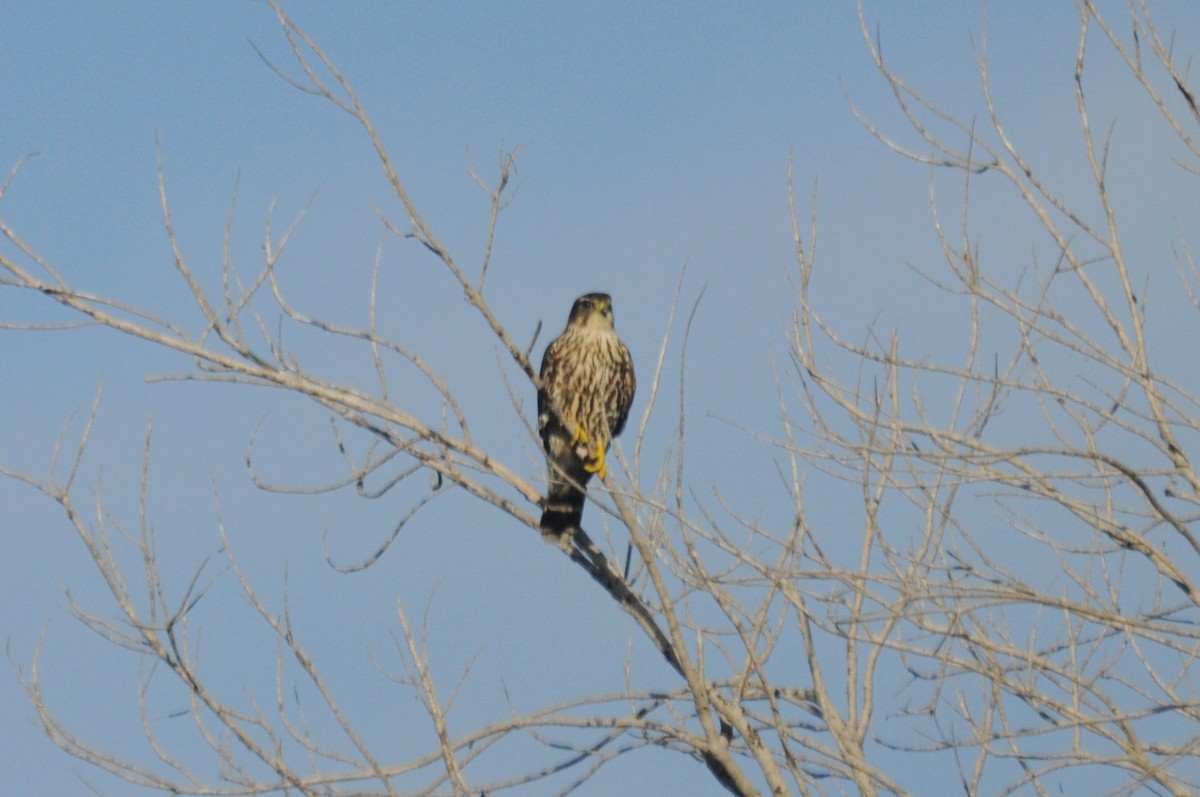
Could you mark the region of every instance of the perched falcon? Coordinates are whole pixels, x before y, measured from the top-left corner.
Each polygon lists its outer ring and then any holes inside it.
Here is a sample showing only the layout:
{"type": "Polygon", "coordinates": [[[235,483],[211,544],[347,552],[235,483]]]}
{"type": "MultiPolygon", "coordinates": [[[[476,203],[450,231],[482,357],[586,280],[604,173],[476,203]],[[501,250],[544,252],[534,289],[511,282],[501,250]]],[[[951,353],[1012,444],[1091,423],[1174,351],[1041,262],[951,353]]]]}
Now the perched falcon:
{"type": "Polygon", "coordinates": [[[586,485],[594,472],[606,476],[606,453],[613,438],[624,428],[636,387],[631,354],[615,332],[611,297],[604,293],[588,293],[575,300],[564,332],[547,346],[541,368],[541,388],[538,393],[538,425],[549,468],[549,487],[540,524],[543,533],[557,535],[578,528],[582,516],[586,485]]]}

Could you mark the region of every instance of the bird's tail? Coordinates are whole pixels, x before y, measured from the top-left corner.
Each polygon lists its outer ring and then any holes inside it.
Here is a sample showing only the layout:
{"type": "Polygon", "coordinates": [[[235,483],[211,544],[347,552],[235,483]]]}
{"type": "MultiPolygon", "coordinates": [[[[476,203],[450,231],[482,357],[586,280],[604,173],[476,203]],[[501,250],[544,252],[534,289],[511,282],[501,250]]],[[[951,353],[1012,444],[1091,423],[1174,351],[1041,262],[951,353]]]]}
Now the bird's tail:
{"type": "Polygon", "coordinates": [[[559,472],[557,468],[552,468],[549,486],[540,523],[541,532],[548,536],[561,536],[578,528],[581,521],[585,499],[584,487],[591,474],[581,468],[577,469],[575,473],[566,474],[559,472]]]}

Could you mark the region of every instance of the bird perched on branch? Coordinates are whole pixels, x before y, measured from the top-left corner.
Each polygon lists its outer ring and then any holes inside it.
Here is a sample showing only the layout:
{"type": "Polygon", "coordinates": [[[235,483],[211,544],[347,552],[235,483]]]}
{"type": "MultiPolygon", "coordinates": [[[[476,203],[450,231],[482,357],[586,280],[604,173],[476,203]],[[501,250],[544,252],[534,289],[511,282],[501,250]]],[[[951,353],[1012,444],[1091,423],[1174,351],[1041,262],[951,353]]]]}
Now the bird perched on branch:
{"type": "Polygon", "coordinates": [[[606,478],[606,454],[613,438],[624,428],[636,387],[631,354],[615,331],[611,296],[604,293],[588,293],[575,300],[564,332],[547,346],[541,368],[541,387],[538,393],[538,426],[549,468],[549,487],[540,524],[543,534],[559,536],[580,527],[587,483],[595,472],[606,478]]]}

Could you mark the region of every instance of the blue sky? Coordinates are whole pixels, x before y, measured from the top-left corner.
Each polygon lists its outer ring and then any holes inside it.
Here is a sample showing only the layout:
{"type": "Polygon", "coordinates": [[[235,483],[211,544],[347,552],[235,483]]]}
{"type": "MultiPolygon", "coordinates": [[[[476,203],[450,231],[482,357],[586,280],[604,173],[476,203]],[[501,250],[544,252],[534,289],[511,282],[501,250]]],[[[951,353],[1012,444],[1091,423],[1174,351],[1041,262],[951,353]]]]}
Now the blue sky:
{"type": "MultiPolygon", "coordinates": [[[[595,288],[613,293],[619,330],[649,374],[681,271],[685,305],[704,292],[690,346],[690,478],[702,493],[715,484],[750,508],[778,499],[771,452],[719,419],[778,434],[772,363],[785,361],[792,255],[785,183],[791,161],[802,208],[818,182],[819,252],[815,291],[825,317],[854,337],[876,317],[884,327],[903,324],[913,352],[955,350],[937,314],[939,300],[907,265],[937,267],[939,254],[929,223],[928,170],[889,153],[854,119],[851,103],[912,144],[864,47],[853,3],[676,3],[640,4],[297,2],[286,6],[355,85],[425,218],[464,264],[478,261],[489,207],[467,171],[493,176],[501,151],[519,145],[516,199],[502,217],[487,288],[494,308],[521,340],[545,323],[538,349],[561,327],[573,296],[595,288]]],[[[527,530],[458,497],[438,502],[406,531],[381,563],[358,577],[336,576],[323,564],[322,533],[344,561],[368,554],[407,505],[401,494],[368,503],[349,495],[286,497],[257,492],[244,473],[246,443],[258,428],[261,468],[278,481],[316,483],[339,474],[322,412],[279,393],[190,382],[146,383],[147,375],[187,373],[190,363],[102,330],[36,334],[2,332],[0,462],[44,475],[59,431],[74,441],[99,384],[105,394],[78,501],[100,489],[117,517],[134,524],[144,427],[155,424],[150,503],[163,554],[178,575],[217,552],[214,490],[234,545],[264,594],[277,603],[286,565],[294,612],[313,612],[307,633],[315,650],[335,660],[348,649],[355,661],[337,672],[348,684],[373,675],[368,655],[388,662],[397,596],[418,619],[432,596],[430,648],[451,674],[479,656],[464,693],[460,730],[472,724],[472,701],[491,707],[501,681],[526,709],[572,695],[580,680],[619,689],[630,626],[579,572],[527,530]]],[[[217,287],[224,225],[236,189],[232,250],[244,273],[253,273],[269,206],[276,200],[279,227],[315,197],[284,265],[284,283],[305,310],[346,323],[365,322],[367,282],[380,232],[374,208],[397,214],[366,141],[344,113],[286,86],[262,63],[252,44],[287,68],[288,49],[267,6],[239,0],[184,4],[125,2],[0,4],[0,168],[34,152],[0,208],[0,216],[79,287],[124,299],[196,326],[197,316],[171,263],[158,205],[156,146],[181,243],[207,286],[217,287]]],[[[26,488],[0,481],[0,629],[12,660],[26,668],[41,638],[48,698],[81,733],[140,751],[130,660],[96,641],[66,615],[64,591],[108,610],[98,578],[52,504],[26,488]]],[[[495,384],[495,354],[446,273],[422,251],[390,242],[384,249],[385,328],[420,350],[462,390],[482,438],[515,465],[535,474],[542,464],[495,384]]],[[[1013,131],[1070,195],[1083,181],[1071,79],[1077,19],[1072,2],[992,4],[986,28],[996,91],[1013,131]]],[[[985,25],[978,4],[949,2],[866,4],[886,56],[903,77],[964,118],[982,113],[974,51],[985,25]]],[[[1187,223],[1158,209],[1195,198],[1166,196],[1137,152],[1157,135],[1142,100],[1100,56],[1095,77],[1114,125],[1114,172],[1134,213],[1145,206],[1148,240],[1187,223]]],[[[13,794],[85,794],[84,774],[43,737],[13,672],[0,679],[0,767],[13,794]]],[[[271,662],[272,648],[244,642],[261,633],[226,576],[203,620],[211,665],[231,691],[271,662]]],[[[1042,241],[984,188],[979,203],[994,219],[981,244],[1014,274],[1042,241]]],[[[378,695],[348,689],[346,699],[372,733],[430,740],[416,708],[398,687],[379,718],[378,695]]],[[[698,764],[667,753],[645,751],[617,770],[669,784],[710,784],[698,764]]],[[[352,381],[370,381],[370,364],[314,338],[293,343],[315,370],[352,381]]],[[[1200,8],[1168,2],[1159,23],[1187,44],[1200,36],[1200,8]]],[[[31,321],[59,318],[37,298],[2,292],[0,317],[31,321]]],[[[669,678],[638,637],[632,645],[650,680],[669,678]]],[[[664,447],[671,431],[667,417],[651,429],[647,445],[664,447]]]]}

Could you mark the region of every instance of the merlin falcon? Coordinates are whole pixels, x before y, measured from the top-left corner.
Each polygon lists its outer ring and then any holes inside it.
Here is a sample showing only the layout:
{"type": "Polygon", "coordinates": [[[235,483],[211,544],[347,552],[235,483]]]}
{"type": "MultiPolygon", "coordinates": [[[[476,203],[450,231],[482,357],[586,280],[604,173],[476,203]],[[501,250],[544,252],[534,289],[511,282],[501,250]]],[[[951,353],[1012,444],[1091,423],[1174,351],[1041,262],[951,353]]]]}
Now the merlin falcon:
{"type": "Polygon", "coordinates": [[[611,296],[604,293],[588,293],[575,300],[564,332],[548,345],[542,360],[538,397],[538,426],[549,469],[549,485],[540,524],[543,534],[559,536],[579,528],[588,480],[596,473],[606,477],[606,454],[613,438],[624,429],[636,387],[631,354],[615,331],[611,296]]]}

